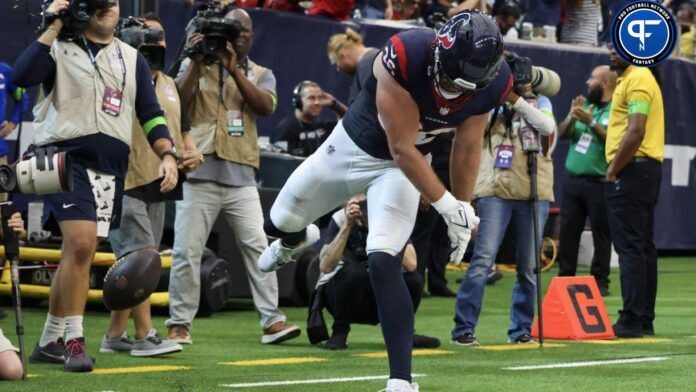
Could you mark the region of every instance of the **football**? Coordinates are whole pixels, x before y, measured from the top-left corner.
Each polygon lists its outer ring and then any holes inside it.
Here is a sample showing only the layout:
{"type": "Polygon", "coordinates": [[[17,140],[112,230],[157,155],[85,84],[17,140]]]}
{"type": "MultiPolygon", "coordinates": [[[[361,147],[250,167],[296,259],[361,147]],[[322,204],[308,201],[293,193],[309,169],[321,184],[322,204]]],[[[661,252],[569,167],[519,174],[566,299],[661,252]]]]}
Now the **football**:
{"type": "Polygon", "coordinates": [[[127,309],[139,304],[150,296],[155,289],[159,281],[161,270],[161,260],[159,254],[152,250],[139,250],[128,254],[118,260],[108,271],[104,279],[103,296],[104,303],[109,310],[120,310],[127,309]]]}

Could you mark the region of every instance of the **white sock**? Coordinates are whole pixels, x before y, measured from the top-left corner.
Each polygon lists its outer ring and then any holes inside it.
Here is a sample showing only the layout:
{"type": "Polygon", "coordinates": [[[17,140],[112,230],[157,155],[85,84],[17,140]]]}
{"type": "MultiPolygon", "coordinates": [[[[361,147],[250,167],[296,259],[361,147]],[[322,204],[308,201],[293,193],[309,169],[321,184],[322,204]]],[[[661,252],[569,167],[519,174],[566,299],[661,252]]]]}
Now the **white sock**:
{"type": "Polygon", "coordinates": [[[65,322],[66,342],[76,338],[83,337],[83,318],[82,314],[77,316],[71,316],[65,317],[65,322]]]}
{"type": "Polygon", "coordinates": [[[39,346],[44,347],[51,343],[56,342],[60,338],[62,338],[65,330],[66,323],[64,317],[58,317],[54,316],[49,313],[47,317],[41,337],[39,342],[39,346]]]}

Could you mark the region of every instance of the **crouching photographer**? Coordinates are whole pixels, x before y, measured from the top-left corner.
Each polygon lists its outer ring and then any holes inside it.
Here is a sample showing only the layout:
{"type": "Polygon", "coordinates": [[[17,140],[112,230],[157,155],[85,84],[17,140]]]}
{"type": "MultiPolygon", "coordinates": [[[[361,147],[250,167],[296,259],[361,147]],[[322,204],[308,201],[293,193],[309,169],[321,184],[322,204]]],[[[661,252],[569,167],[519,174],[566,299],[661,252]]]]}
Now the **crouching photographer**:
{"type": "Polygon", "coordinates": [[[30,358],[31,363],[59,363],[68,371],[82,372],[93,370],[93,360],[86,352],[82,321],[89,285],[89,271],[99,237],[107,237],[110,228],[118,228],[124,183],[134,121],[137,117],[152,149],[161,161],[158,168],[161,190],[165,192],[173,189],[177,182],[177,156],[161,109],[157,101],[147,60],[134,49],[113,37],[119,16],[119,0],[92,0],[77,2],[56,0],[44,4],[44,19],[43,32],[38,39],[27,47],[17,61],[13,76],[15,84],[23,88],[41,85],[34,111],[34,143],[41,147],[53,147],[60,152],[67,152],[72,156],[71,174],[73,178],[72,191],[44,196],[43,222],[46,229],[59,229],[63,239],[61,261],[51,285],[48,316],[41,337],[30,358]]]}
{"type": "MultiPolygon", "coordinates": [[[[347,349],[347,339],[351,324],[364,324],[377,325],[379,321],[375,296],[371,286],[368,269],[367,244],[368,230],[367,221],[367,200],[365,195],[361,194],[350,199],[345,208],[334,213],[328,228],[327,241],[320,253],[320,269],[322,274],[310,302],[310,319],[307,333],[312,344],[328,339],[323,349],[332,350],[347,349]],[[331,337],[329,339],[321,312],[325,306],[334,318],[331,337]]],[[[408,243],[401,254],[404,282],[408,289],[415,311],[421,302],[422,289],[422,278],[416,271],[417,264],[415,248],[408,243]]],[[[438,339],[420,335],[414,335],[414,348],[432,348],[439,347],[440,343],[438,339]]]]}
{"type": "Polygon", "coordinates": [[[167,323],[170,338],[182,343],[191,343],[191,324],[198,309],[200,296],[200,271],[202,252],[216,218],[221,213],[234,232],[248,273],[254,303],[261,318],[260,324],[263,330],[262,344],[278,343],[299,336],[299,327],[286,323],[286,316],[278,309],[278,286],[276,274],[261,272],[255,263],[268,244],[263,227],[263,215],[255,178],[260,159],[257,143],[256,117],[272,115],[276,106],[276,82],[272,71],[254,63],[248,57],[252,42],[252,20],[244,10],[236,9],[221,17],[210,12],[202,12],[189,23],[187,45],[184,51],[189,57],[183,62],[176,81],[179,88],[183,107],[187,108],[191,124],[191,135],[205,158],[203,164],[189,175],[185,184],[183,200],[177,203],[175,234],[169,292],[170,317],[167,323]]]}
{"type": "Polygon", "coordinates": [[[507,332],[509,343],[527,343],[534,342],[530,335],[531,327],[534,316],[536,286],[534,270],[535,263],[533,205],[530,199],[532,194],[529,161],[536,158],[537,164],[539,242],[547,216],[549,204],[553,199],[553,169],[551,155],[554,145],[556,123],[553,116],[551,103],[546,95],[554,96],[560,87],[560,80],[554,72],[543,68],[532,67],[530,59],[508,53],[506,59],[513,73],[515,87],[502,106],[495,110],[491,124],[485,136],[480,165],[474,192],[477,214],[481,219],[471,261],[458,292],[455,312],[455,327],[452,332],[452,343],[463,346],[476,346],[480,344],[474,334],[482,305],[483,295],[488,273],[494,262],[508,225],[511,221],[515,224],[517,278],[513,288],[511,310],[511,324],[507,332]]]}

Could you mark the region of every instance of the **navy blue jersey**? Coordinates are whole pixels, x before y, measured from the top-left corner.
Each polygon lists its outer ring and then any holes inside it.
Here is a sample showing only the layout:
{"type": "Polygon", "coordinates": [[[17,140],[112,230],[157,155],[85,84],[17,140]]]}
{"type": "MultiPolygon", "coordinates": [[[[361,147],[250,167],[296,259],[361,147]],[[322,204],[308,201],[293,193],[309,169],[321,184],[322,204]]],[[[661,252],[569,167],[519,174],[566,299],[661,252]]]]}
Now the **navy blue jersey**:
{"type": "MultiPolygon", "coordinates": [[[[476,94],[464,94],[453,100],[445,100],[436,91],[432,73],[432,47],[436,38],[435,30],[418,28],[408,30],[392,36],[381,51],[383,64],[385,68],[403,88],[407,90],[419,108],[419,134],[415,145],[424,154],[429,153],[434,139],[439,134],[451,131],[471,116],[488,113],[503,101],[511,89],[513,80],[507,64],[503,62],[497,77],[488,87],[476,94]]],[[[368,80],[359,96],[350,107],[343,120],[343,125],[351,139],[364,151],[374,157],[382,159],[392,159],[389,149],[387,138],[378,118],[375,96],[377,81],[373,73],[368,80]]]]}

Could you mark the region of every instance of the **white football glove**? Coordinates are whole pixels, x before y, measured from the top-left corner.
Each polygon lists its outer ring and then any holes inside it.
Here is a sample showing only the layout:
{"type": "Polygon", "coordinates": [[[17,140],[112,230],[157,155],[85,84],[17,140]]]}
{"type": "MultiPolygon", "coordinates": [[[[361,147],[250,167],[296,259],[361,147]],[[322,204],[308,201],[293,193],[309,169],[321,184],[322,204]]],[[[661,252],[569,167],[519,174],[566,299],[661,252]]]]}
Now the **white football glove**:
{"type": "Polygon", "coordinates": [[[454,249],[450,256],[450,261],[457,265],[462,261],[471,237],[471,231],[479,224],[480,220],[476,215],[474,210],[470,203],[457,200],[451,193],[447,192],[442,198],[433,204],[436,209],[442,216],[448,226],[448,236],[454,249]]]}

